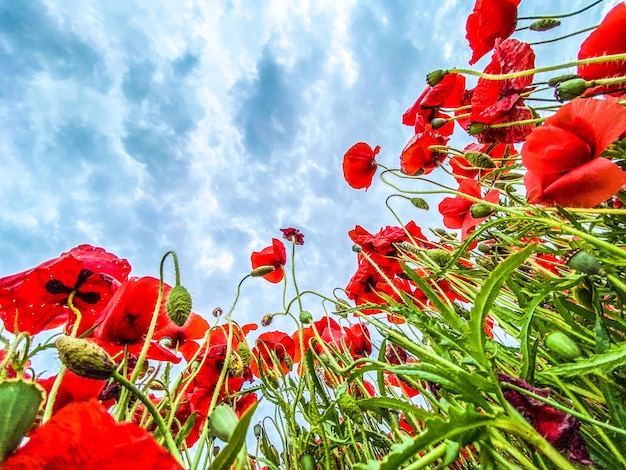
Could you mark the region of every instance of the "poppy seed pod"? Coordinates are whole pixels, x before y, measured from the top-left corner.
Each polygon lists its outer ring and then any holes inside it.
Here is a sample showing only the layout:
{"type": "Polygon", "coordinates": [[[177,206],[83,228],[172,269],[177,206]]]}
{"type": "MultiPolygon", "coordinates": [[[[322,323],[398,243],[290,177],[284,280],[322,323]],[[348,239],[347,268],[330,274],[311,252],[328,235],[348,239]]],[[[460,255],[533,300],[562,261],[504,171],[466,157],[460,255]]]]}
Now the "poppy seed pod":
{"type": "Polygon", "coordinates": [[[235,412],[230,406],[223,404],[216,406],[210,415],[208,424],[211,434],[225,442],[228,442],[232,435],[239,421],[235,412]]]}
{"type": "Polygon", "coordinates": [[[589,88],[591,84],[587,81],[581,78],[574,78],[569,80],[563,81],[557,84],[555,88],[555,98],[562,102],[571,100],[581,95],[589,88]]]}
{"type": "Polygon", "coordinates": [[[568,336],[564,333],[557,331],[549,334],[545,339],[545,344],[548,349],[549,350],[564,359],[570,360],[574,360],[582,355],[581,351],[577,344],[568,336]]]}
{"type": "Polygon", "coordinates": [[[560,83],[569,80],[573,79],[580,78],[577,74],[564,74],[562,75],[556,76],[549,79],[547,83],[549,87],[554,87],[560,83]]]}
{"type": "Polygon", "coordinates": [[[88,340],[66,336],[61,336],[55,343],[61,361],[68,369],[81,377],[100,380],[104,380],[110,378],[116,368],[116,364],[107,352],[100,346],[95,343],[88,340]]]}
{"type": "Polygon", "coordinates": [[[570,250],[564,256],[564,261],[569,267],[582,273],[604,277],[607,273],[594,256],[583,250],[570,250]]]}
{"type": "Polygon", "coordinates": [[[442,127],[448,122],[446,119],[440,118],[436,118],[431,121],[431,125],[434,131],[435,130],[439,129],[442,127]]]}
{"type": "Polygon", "coordinates": [[[188,319],[192,309],[192,299],[186,288],[180,285],[178,285],[173,288],[169,294],[166,305],[167,312],[169,317],[177,326],[182,327],[188,319]]]}
{"type": "Polygon", "coordinates": [[[435,86],[440,82],[442,81],[445,76],[446,76],[447,72],[446,70],[439,69],[431,72],[427,74],[426,80],[427,84],[434,87],[435,86]]]}
{"type": "Polygon", "coordinates": [[[480,122],[472,122],[468,127],[467,132],[471,135],[477,135],[482,133],[488,129],[488,125],[480,122]]]}
{"type": "Polygon", "coordinates": [[[493,213],[493,209],[489,206],[485,204],[479,203],[475,203],[470,208],[470,213],[472,217],[476,218],[480,218],[487,217],[493,213]]]}

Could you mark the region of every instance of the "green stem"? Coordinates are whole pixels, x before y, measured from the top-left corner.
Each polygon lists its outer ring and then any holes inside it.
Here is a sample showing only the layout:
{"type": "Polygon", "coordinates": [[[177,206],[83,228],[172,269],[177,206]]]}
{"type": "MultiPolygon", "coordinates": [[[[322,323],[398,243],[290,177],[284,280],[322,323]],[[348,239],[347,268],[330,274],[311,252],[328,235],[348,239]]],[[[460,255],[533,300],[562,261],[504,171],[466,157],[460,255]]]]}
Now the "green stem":
{"type": "Polygon", "coordinates": [[[518,17],[518,21],[525,20],[550,19],[554,19],[570,17],[582,13],[603,2],[605,0],[596,0],[590,4],[580,9],[573,12],[562,14],[542,16],[536,16],[518,17]]]}
{"type": "Polygon", "coordinates": [[[539,41],[529,43],[530,46],[534,46],[543,44],[552,43],[560,40],[569,38],[589,31],[594,30],[598,28],[599,24],[594,26],[590,27],[571,33],[550,39],[539,41]]]}
{"type": "Polygon", "coordinates": [[[446,442],[443,442],[431,450],[425,455],[420,458],[412,464],[408,466],[404,467],[404,470],[418,470],[423,468],[433,463],[440,458],[446,453],[448,446],[446,442]]]}

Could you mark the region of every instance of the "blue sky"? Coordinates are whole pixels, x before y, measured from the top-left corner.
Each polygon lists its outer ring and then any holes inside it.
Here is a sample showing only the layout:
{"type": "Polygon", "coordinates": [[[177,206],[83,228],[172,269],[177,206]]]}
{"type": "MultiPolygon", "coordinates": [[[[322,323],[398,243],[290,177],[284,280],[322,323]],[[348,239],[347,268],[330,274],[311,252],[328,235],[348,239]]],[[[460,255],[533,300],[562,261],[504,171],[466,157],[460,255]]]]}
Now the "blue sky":
{"type": "MultiPolygon", "coordinates": [[[[176,249],[182,263],[182,279],[194,298],[195,311],[208,316],[215,306],[229,307],[239,280],[250,271],[250,253],[268,246],[281,228],[293,226],[305,233],[305,246],[298,247],[297,264],[301,289],[314,289],[326,294],[346,285],[357,265],[347,232],[359,223],[372,232],[397,222],[383,204],[389,191],[378,181],[367,192],[351,190],[342,179],[341,163],[344,152],[358,140],[381,146],[380,162],[395,167],[412,129],[401,125],[401,115],[423,89],[425,76],[432,69],[466,65],[471,54],[464,37],[465,20],[475,2],[455,0],[385,1],[278,1],[58,0],[0,1],[0,163],[2,170],[0,224],[0,277],[24,270],[82,243],[97,245],[131,261],[134,275],[157,275],[161,254],[176,249]]],[[[240,322],[257,321],[266,313],[280,309],[282,288],[257,278],[247,282],[234,319],[240,322]]],[[[442,225],[434,204],[429,212],[418,211],[407,203],[395,206],[406,223],[412,218],[425,229],[442,225]]],[[[538,2],[523,0],[519,15],[564,11],[588,2],[538,2]]],[[[593,9],[579,26],[595,24],[616,0],[593,9]]],[[[574,47],[552,49],[552,55],[573,61],[578,50],[574,47]]],[[[319,303],[305,304],[317,319],[322,314],[319,303]]],[[[480,69],[490,59],[486,56],[475,68],[480,69]]],[[[544,37],[517,36],[533,41],[544,37]]]]}

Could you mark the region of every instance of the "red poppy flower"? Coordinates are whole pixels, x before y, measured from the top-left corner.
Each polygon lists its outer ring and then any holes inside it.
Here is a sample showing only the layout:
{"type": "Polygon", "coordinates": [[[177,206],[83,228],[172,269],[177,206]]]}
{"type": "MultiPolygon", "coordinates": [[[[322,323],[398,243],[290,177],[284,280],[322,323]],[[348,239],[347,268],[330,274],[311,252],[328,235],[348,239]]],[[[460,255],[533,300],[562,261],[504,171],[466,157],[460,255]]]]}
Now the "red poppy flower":
{"type": "Polygon", "coordinates": [[[86,402],[69,404],[31,434],[30,440],[7,459],[1,467],[5,470],[55,470],[81,468],[115,469],[129,467],[159,470],[182,470],[182,466],[145,430],[135,424],[127,422],[117,422],[96,400],[86,402]]]}
{"type": "Polygon", "coordinates": [[[283,233],[283,238],[291,242],[293,241],[296,245],[304,245],[304,234],[297,229],[291,227],[279,230],[283,233]]]}
{"type": "Polygon", "coordinates": [[[267,281],[274,283],[280,282],[284,276],[284,271],[283,267],[286,263],[286,250],[284,244],[279,240],[273,237],[272,242],[272,246],[266,247],[261,251],[252,253],[251,258],[252,268],[255,269],[261,266],[272,266],[276,269],[272,272],[263,276],[267,281]]]}
{"type": "Polygon", "coordinates": [[[83,314],[78,332],[82,333],[93,326],[102,309],[116,290],[120,283],[126,279],[130,271],[130,266],[128,262],[102,249],[88,245],[79,245],[69,251],[30,270],[0,279],[0,317],[8,331],[14,332],[16,327],[18,332],[26,332],[33,334],[65,324],[68,330],[72,327],[75,317],[67,305],[69,294],[75,291],[73,304],[83,314]]]}
{"type": "MultiPolygon", "coordinates": [[[[625,2],[619,2],[607,15],[600,24],[581,45],[578,56],[579,60],[601,56],[626,53],[626,45],[626,6],[625,2]]],[[[587,80],[617,77],[626,75],[626,61],[621,60],[578,66],[578,75],[587,80]]],[[[624,84],[596,87],[586,91],[588,93],[606,93],[624,88],[624,84]]]]}
{"type": "MultiPolygon", "coordinates": [[[[111,354],[115,355],[129,346],[128,350],[133,354],[139,355],[155,309],[159,290],[159,280],[153,277],[147,276],[143,277],[132,277],[124,283],[111,299],[103,312],[103,322],[95,331],[96,341],[111,354]]],[[[153,340],[151,343],[148,357],[157,360],[164,360],[177,363],[181,361],[176,355],[153,340]]],[[[164,284],[160,308],[158,313],[157,330],[170,323],[166,308],[166,302],[167,296],[171,290],[170,286],[164,284]]]]}
{"type": "MultiPolygon", "coordinates": [[[[475,203],[461,196],[457,196],[453,198],[447,197],[438,206],[439,211],[444,217],[443,222],[446,227],[452,229],[462,229],[462,238],[465,239],[468,234],[474,227],[486,219],[485,217],[476,218],[472,216],[470,209],[475,203]]],[[[477,180],[462,180],[460,183],[459,192],[478,198],[491,203],[498,203],[499,199],[499,192],[495,190],[489,192],[483,197],[481,194],[481,187],[477,180]]]]}
{"type": "MultiPolygon", "coordinates": [[[[106,385],[107,381],[103,380],[90,379],[78,376],[70,370],[66,370],[56,395],[53,407],[53,413],[55,413],[70,403],[81,402],[85,402],[93,399],[97,399],[100,393],[106,385]]],[[[47,397],[57,377],[56,375],[45,379],[41,379],[37,381],[46,391],[47,397]]]]}
{"type": "Polygon", "coordinates": [[[200,346],[195,340],[203,339],[209,327],[209,323],[199,315],[192,312],[188,319],[182,327],[175,324],[171,321],[167,322],[164,326],[157,329],[153,335],[153,339],[163,346],[180,352],[187,361],[191,359],[200,346]]]}
{"type": "Polygon", "coordinates": [[[601,100],[595,99],[577,99],[563,106],[529,135],[522,149],[522,162],[528,170],[525,180],[528,202],[534,204],[557,205],[567,207],[592,207],[605,201],[616,193],[624,183],[624,175],[619,166],[600,155],[611,143],[626,134],[626,108],[612,99],[601,100]]]}
{"type": "Polygon", "coordinates": [[[367,357],[372,353],[372,346],[370,334],[365,324],[361,323],[357,323],[343,329],[345,333],[349,338],[350,345],[350,352],[353,358],[355,359],[367,357]]]}
{"type": "Polygon", "coordinates": [[[401,163],[401,168],[407,175],[414,175],[423,169],[423,174],[427,174],[433,171],[439,161],[444,158],[446,154],[436,151],[430,150],[429,146],[445,146],[450,138],[433,129],[430,123],[426,122],[422,116],[417,115],[416,120],[416,133],[408,142],[402,152],[400,157],[401,163]]]}
{"type": "Polygon", "coordinates": [[[475,63],[493,48],[497,39],[506,39],[514,32],[517,22],[517,8],[521,0],[477,0],[472,13],[468,17],[466,25],[466,37],[473,52],[472,57],[469,62],[470,66],[475,63]]]}
{"type": "MultiPolygon", "coordinates": [[[[521,98],[522,93],[531,90],[530,86],[533,79],[533,75],[504,80],[491,80],[480,78],[472,93],[470,122],[489,124],[518,121],[532,118],[532,114],[529,109],[525,107],[521,98]]],[[[534,68],[535,55],[529,44],[513,39],[507,39],[503,41],[496,41],[495,49],[491,61],[483,71],[489,74],[503,74],[516,72],[534,68]]],[[[476,136],[480,142],[495,142],[510,143],[521,142],[533,129],[533,125],[523,125],[502,128],[488,129],[476,136]]]]}
{"type": "Polygon", "coordinates": [[[343,168],[344,178],[349,185],[355,189],[368,189],[371,185],[375,173],[378,167],[375,164],[375,158],[380,150],[380,146],[376,146],[373,150],[367,143],[359,142],[350,148],[343,157],[343,168]]]}
{"type": "Polygon", "coordinates": [[[505,163],[498,161],[505,158],[509,158],[517,154],[513,145],[507,144],[483,144],[473,143],[465,147],[464,152],[468,153],[472,152],[484,153],[494,159],[495,168],[480,168],[473,165],[464,158],[459,156],[452,156],[449,161],[452,171],[458,181],[465,179],[479,179],[490,173],[496,168],[503,166],[503,164],[509,165],[515,163],[513,159],[505,163]]]}
{"type": "Polygon", "coordinates": [[[279,365],[283,372],[283,374],[287,374],[291,368],[288,362],[293,363],[293,359],[295,355],[296,344],[292,337],[280,331],[262,333],[257,339],[255,348],[252,349],[253,359],[251,366],[252,370],[256,377],[260,377],[260,370],[274,369],[275,365],[279,365]]]}

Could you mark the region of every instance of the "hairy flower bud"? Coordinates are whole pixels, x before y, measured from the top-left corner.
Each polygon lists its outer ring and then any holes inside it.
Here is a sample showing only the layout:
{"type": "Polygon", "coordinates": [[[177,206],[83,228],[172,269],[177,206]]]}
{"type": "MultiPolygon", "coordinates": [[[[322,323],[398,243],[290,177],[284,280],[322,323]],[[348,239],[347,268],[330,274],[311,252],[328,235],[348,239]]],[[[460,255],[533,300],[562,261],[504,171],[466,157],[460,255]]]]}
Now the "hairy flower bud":
{"type": "Polygon", "coordinates": [[[581,250],[574,250],[567,252],[564,256],[564,261],[569,267],[582,273],[604,277],[607,273],[596,258],[588,252],[581,250]]]}
{"type": "Polygon", "coordinates": [[[545,345],[550,351],[567,360],[573,360],[581,356],[582,352],[576,343],[568,336],[560,331],[556,331],[549,334],[545,339],[545,345]]]}
{"type": "Polygon", "coordinates": [[[352,247],[352,251],[355,252],[360,253],[362,251],[361,247],[355,244],[352,247]]]}
{"type": "Polygon", "coordinates": [[[436,85],[443,80],[443,79],[447,73],[447,71],[445,70],[439,69],[431,72],[427,74],[426,80],[428,84],[429,85],[434,87],[436,85]]]}
{"type": "Polygon", "coordinates": [[[239,421],[235,412],[230,406],[223,404],[216,406],[210,415],[208,424],[211,434],[225,442],[228,442],[232,435],[239,421]]]}
{"type": "Polygon", "coordinates": [[[442,267],[448,264],[452,259],[452,255],[448,250],[442,249],[432,249],[430,250],[426,250],[427,255],[439,266],[442,267]]]}
{"type": "Polygon", "coordinates": [[[302,324],[310,324],[313,320],[313,318],[310,312],[304,310],[300,312],[299,319],[302,324]]]}
{"type": "Polygon", "coordinates": [[[251,271],[250,274],[251,277],[262,277],[276,270],[277,269],[273,266],[269,265],[264,265],[256,268],[251,271]]]}
{"type": "Polygon", "coordinates": [[[244,369],[244,363],[242,359],[236,351],[232,351],[230,357],[228,368],[228,376],[233,377],[242,377],[244,369]]]}
{"type": "Polygon", "coordinates": [[[547,31],[552,29],[561,25],[561,21],[551,18],[544,18],[535,21],[529,25],[529,29],[533,31],[547,31]]]}
{"type": "Polygon", "coordinates": [[[252,360],[252,353],[250,348],[247,343],[243,342],[240,342],[237,346],[237,352],[241,359],[244,365],[245,366],[249,366],[251,364],[252,360]]]}
{"type": "Polygon", "coordinates": [[[270,325],[272,323],[274,314],[267,314],[263,316],[260,323],[261,323],[261,326],[266,327],[270,325]]]}
{"type": "Polygon", "coordinates": [[[420,209],[429,210],[429,206],[427,202],[424,199],[415,197],[410,199],[410,201],[415,207],[420,209]]]}
{"type": "Polygon", "coordinates": [[[431,120],[431,125],[433,129],[433,130],[437,130],[444,126],[448,121],[446,119],[440,118],[435,118],[431,120]]]}
{"type": "Polygon", "coordinates": [[[571,100],[581,95],[589,88],[591,84],[587,81],[581,78],[576,78],[564,81],[557,84],[555,88],[555,98],[562,102],[571,100]]]}
{"type": "Polygon", "coordinates": [[[481,152],[467,152],[464,156],[467,161],[474,167],[484,169],[488,169],[495,168],[496,164],[494,162],[488,154],[481,152]]]}
{"type": "Polygon", "coordinates": [[[337,402],[342,413],[346,417],[348,417],[360,425],[363,421],[363,417],[362,412],[356,400],[352,396],[347,393],[342,393],[338,398],[337,402]]]}
{"type": "Polygon", "coordinates": [[[472,217],[476,218],[480,218],[487,217],[493,213],[493,209],[489,206],[485,204],[479,203],[470,205],[470,213],[472,217]]]}
{"type": "Polygon", "coordinates": [[[488,125],[480,122],[471,122],[467,130],[468,133],[473,136],[474,135],[480,134],[487,130],[488,129],[488,125]]]}
{"type": "Polygon", "coordinates": [[[61,361],[69,370],[82,377],[87,378],[103,380],[110,378],[116,368],[116,364],[107,352],[100,346],[88,340],[66,336],[61,336],[55,343],[61,361]]]}
{"type": "Polygon", "coordinates": [[[556,76],[549,79],[547,83],[549,87],[554,87],[558,84],[565,81],[572,79],[581,78],[576,74],[564,74],[562,75],[556,76]]]}
{"type": "Polygon", "coordinates": [[[223,311],[221,307],[217,307],[213,309],[212,314],[216,318],[222,315],[223,311]]]}
{"type": "Polygon", "coordinates": [[[184,325],[191,313],[192,307],[192,299],[186,288],[181,285],[176,285],[169,293],[166,305],[167,312],[169,317],[173,323],[180,327],[184,325]]]}

